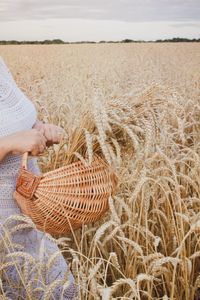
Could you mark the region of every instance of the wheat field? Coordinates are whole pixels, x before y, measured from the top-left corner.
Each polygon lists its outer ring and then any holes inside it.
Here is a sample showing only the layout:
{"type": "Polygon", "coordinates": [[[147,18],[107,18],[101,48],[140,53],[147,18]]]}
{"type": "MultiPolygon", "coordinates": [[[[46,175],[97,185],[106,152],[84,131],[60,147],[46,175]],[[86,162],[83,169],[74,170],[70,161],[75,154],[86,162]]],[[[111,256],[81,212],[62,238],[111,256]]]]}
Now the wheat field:
{"type": "MultiPolygon", "coordinates": [[[[43,173],[79,159],[85,160],[85,154],[91,160],[95,152],[99,152],[109,164],[115,164],[119,180],[118,188],[115,195],[109,199],[109,210],[99,222],[83,226],[66,237],[53,236],[71,268],[79,288],[79,299],[90,300],[128,299],[149,300],[196,300],[200,298],[200,147],[200,43],[135,43],[129,44],[38,45],[0,46],[0,55],[4,58],[20,88],[36,105],[39,118],[63,127],[67,133],[63,145],[52,145],[38,161],[43,173]]],[[[21,272],[22,284],[27,290],[27,299],[34,299],[32,285],[26,285],[27,266],[21,272]]],[[[1,255],[0,277],[7,265],[4,261],[5,257],[1,255]]],[[[1,249],[11,246],[5,237],[1,242],[1,249]]],[[[50,299],[53,284],[45,294],[44,300],[50,299]]],[[[2,299],[7,299],[2,289],[2,299]]],[[[17,228],[7,229],[14,233],[17,228]]],[[[49,257],[51,265],[55,258],[49,257]]]]}

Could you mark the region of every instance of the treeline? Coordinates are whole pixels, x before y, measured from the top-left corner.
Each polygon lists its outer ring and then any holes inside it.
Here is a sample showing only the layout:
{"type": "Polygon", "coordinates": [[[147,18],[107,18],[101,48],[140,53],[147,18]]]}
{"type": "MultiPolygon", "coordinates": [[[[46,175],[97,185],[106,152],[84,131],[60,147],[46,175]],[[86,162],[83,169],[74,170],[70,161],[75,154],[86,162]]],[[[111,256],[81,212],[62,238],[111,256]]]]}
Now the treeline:
{"type": "Polygon", "coordinates": [[[103,40],[98,42],[92,41],[84,41],[70,42],[66,42],[60,39],[47,40],[39,41],[26,41],[6,40],[2,40],[0,41],[0,45],[12,45],[31,44],[83,44],[88,43],[92,44],[105,43],[145,43],[154,42],[152,43],[161,42],[200,42],[200,38],[198,39],[179,38],[177,37],[178,38],[166,39],[160,39],[153,41],[149,40],[149,41],[140,40],[136,40],[126,39],[119,41],[105,41],[103,40]]]}

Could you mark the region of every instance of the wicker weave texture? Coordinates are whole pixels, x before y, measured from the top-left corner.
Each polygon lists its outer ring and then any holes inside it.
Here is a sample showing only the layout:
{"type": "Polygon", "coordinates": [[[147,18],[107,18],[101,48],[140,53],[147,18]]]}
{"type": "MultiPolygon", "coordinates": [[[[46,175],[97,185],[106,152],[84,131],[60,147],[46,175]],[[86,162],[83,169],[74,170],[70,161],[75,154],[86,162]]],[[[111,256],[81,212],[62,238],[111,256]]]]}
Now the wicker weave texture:
{"type": "MultiPolygon", "coordinates": [[[[115,174],[104,160],[95,154],[93,160],[90,166],[86,166],[80,161],[68,165],[46,173],[41,176],[37,176],[26,169],[26,161],[20,170],[16,186],[16,190],[13,195],[24,214],[29,216],[40,230],[53,234],[69,233],[73,229],[78,229],[81,225],[97,221],[108,209],[108,200],[113,191],[116,186],[117,179],[115,174]]],[[[28,158],[26,153],[25,159],[28,158]]]]}

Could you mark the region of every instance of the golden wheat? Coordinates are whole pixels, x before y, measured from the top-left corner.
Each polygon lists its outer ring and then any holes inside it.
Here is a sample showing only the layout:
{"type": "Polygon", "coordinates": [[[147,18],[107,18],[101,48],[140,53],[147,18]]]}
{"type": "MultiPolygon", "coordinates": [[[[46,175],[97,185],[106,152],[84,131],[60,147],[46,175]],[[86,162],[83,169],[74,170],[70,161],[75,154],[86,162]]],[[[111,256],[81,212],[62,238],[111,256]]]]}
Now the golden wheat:
{"type": "MultiPolygon", "coordinates": [[[[33,46],[0,46],[0,54],[4,57],[21,89],[32,99],[37,108],[39,118],[65,128],[66,135],[61,144],[50,147],[43,157],[38,158],[41,168],[45,172],[80,159],[90,164],[94,153],[98,153],[111,164],[115,165],[119,178],[119,186],[116,195],[109,199],[110,210],[101,221],[85,226],[67,237],[48,237],[57,243],[70,265],[79,287],[79,299],[90,300],[95,299],[182,300],[198,300],[200,285],[200,167],[200,74],[199,43],[154,43],[141,44],[121,44],[33,46]]],[[[12,227],[12,217],[7,220],[1,237],[0,250],[2,299],[7,299],[2,284],[4,269],[16,262],[18,256],[26,258],[24,269],[20,270],[21,286],[27,290],[27,299],[33,299],[34,292],[37,292],[32,281],[27,285],[29,274],[29,264],[35,263],[38,267],[35,276],[36,280],[41,266],[32,258],[11,242],[10,236],[18,230],[35,225],[28,219],[19,216],[19,221],[26,223],[12,227]]],[[[44,286],[45,299],[49,299],[57,283],[56,279],[50,286],[44,286]]],[[[53,266],[55,259],[59,254],[55,253],[48,261],[48,268],[53,266]]],[[[67,280],[62,287],[67,289],[67,280]]]]}

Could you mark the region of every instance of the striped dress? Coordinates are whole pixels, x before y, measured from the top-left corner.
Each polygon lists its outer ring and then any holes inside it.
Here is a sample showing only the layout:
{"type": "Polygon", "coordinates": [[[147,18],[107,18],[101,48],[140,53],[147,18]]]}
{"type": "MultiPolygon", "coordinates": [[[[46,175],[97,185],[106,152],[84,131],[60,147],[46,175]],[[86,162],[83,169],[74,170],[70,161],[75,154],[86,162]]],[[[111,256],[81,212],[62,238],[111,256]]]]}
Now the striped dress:
{"type": "MultiPolygon", "coordinates": [[[[41,299],[48,294],[47,289],[53,281],[58,281],[52,289],[52,295],[50,299],[77,299],[77,290],[74,278],[62,254],[55,256],[52,264],[48,263],[50,257],[58,251],[58,247],[50,235],[31,227],[27,228],[23,228],[14,232],[10,237],[12,246],[6,252],[2,254],[2,249],[6,249],[5,240],[5,228],[11,229],[18,224],[23,224],[23,220],[14,220],[8,221],[8,217],[15,214],[23,216],[20,209],[12,196],[14,192],[22,155],[18,155],[8,154],[0,163],[0,257],[0,264],[7,262],[9,251],[22,251],[33,257],[35,263],[31,264],[31,260],[26,263],[23,255],[18,257],[17,266],[11,264],[4,268],[2,274],[0,271],[0,278],[3,277],[3,290],[9,299],[29,299],[29,291],[30,285],[35,292],[34,296],[30,295],[35,299],[41,299]],[[24,275],[22,280],[18,272],[19,268],[24,275]],[[24,272],[24,262],[27,267],[24,272]],[[66,289],[62,290],[65,282],[66,289]],[[24,287],[19,290],[18,286],[24,287]]],[[[3,58],[0,55],[0,138],[16,132],[31,129],[36,121],[37,117],[37,113],[34,105],[20,89],[17,85],[3,58]]],[[[36,158],[30,158],[28,162],[28,169],[36,174],[40,174],[40,170],[36,158]]]]}

